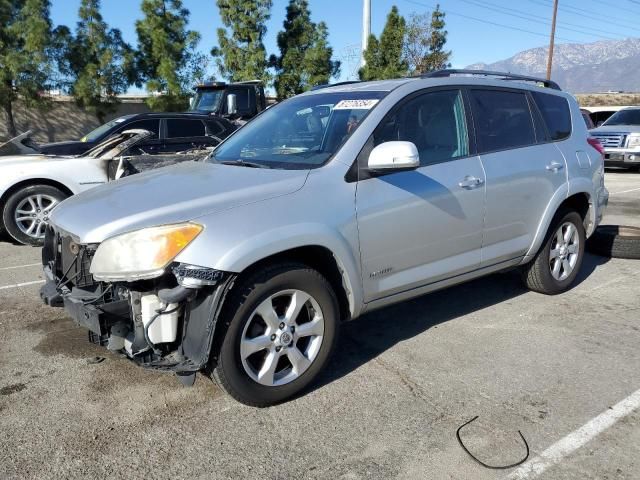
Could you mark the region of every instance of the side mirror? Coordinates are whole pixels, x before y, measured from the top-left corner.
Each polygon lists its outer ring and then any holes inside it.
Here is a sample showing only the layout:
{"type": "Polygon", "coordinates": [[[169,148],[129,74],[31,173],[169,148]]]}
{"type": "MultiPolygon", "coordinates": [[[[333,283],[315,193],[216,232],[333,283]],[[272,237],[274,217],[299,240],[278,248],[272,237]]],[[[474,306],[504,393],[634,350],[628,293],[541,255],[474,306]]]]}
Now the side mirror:
{"type": "Polygon", "coordinates": [[[368,166],[370,170],[379,172],[409,170],[417,168],[420,166],[419,154],[414,143],[403,141],[391,141],[380,144],[371,151],[368,161],[368,166]]]}
{"type": "Polygon", "coordinates": [[[233,115],[237,114],[237,98],[235,94],[229,94],[227,97],[227,114],[229,115],[233,115]]]}

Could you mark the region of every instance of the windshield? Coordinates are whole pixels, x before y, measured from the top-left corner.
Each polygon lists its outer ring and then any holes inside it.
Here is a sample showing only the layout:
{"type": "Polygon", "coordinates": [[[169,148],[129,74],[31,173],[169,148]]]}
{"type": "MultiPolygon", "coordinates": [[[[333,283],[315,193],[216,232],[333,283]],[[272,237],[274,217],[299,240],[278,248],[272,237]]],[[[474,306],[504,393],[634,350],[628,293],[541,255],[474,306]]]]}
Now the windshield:
{"type": "Polygon", "coordinates": [[[195,111],[212,112],[217,112],[222,98],[224,94],[223,88],[218,90],[202,90],[197,92],[195,97],[193,100],[191,109],[195,111]]]}
{"type": "Polygon", "coordinates": [[[209,159],[219,162],[244,162],[272,168],[297,169],[305,169],[321,166],[332,157],[346,140],[358,127],[364,118],[387,92],[339,92],[298,96],[270,108],[245,126],[216,149],[209,159]]]}
{"type": "Polygon", "coordinates": [[[625,110],[621,110],[612,115],[610,118],[603,123],[603,126],[620,125],[640,125],[640,109],[627,109],[625,110]]]}
{"type": "Polygon", "coordinates": [[[82,142],[94,142],[99,141],[104,134],[117,125],[123,122],[132,116],[130,115],[117,118],[106,123],[100,126],[84,136],[81,139],[82,142]]]}

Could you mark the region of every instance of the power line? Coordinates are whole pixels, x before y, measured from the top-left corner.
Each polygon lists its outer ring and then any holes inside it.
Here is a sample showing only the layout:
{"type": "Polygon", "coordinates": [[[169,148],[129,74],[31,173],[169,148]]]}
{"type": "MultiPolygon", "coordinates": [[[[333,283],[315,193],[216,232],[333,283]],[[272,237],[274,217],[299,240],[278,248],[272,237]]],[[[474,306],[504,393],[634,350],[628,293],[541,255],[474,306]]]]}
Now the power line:
{"type": "MultiPolygon", "coordinates": [[[[562,6],[558,9],[569,14],[580,16],[601,22],[604,19],[609,19],[613,21],[626,23],[626,20],[601,12],[595,12],[581,8],[579,9],[574,7],[562,6]]],[[[553,5],[549,0],[529,0],[530,2],[538,5],[542,5],[548,7],[553,5]]],[[[632,24],[622,25],[618,24],[616,26],[634,30],[637,31],[637,25],[630,25],[632,24]]]]}
{"type": "MultiPolygon", "coordinates": [[[[464,1],[475,1],[478,3],[480,3],[493,6],[500,9],[522,14],[538,19],[545,21],[548,25],[548,17],[538,15],[531,13],[527,13],[521,10],[511,8],[502,6],[488,1],[482,0],[461,0],[464,1]]],[[[581,29],[588,29],[588,34],[593,35],[592,31],[594,31],[611,34],[619,38],[621,33],[608,30],[606,30],[589,26],[563,21],[558,21],[558,25],[567,25],[580,28],[581,29]]],[[[591,0],[597,2],[600,0],[591,0]]],[[[607,36],[602,38],[608,38],[607,36]]]]}
{"type": "MultiPolygon", "coordinates": [[[[545,18],[527,14],[523,12],[519,13],[511,13],[502,10],[509,10],[516,11],[505,7],[495,7],[483,4],[484,2],[480,3],[473,0],[459,0],[469,4],[505,15],[523,19],[535,23],[542,24],[549,27],[551,23],[547,21],[538,20],[535,18],[545,18]]],[[[607,36],[568,27],[564,27],[562,29],[594,37],[612,40],[616,39],[616,37],[607,36]]]]}
{"type": "MultiPolygon", "coordinates": [[[[548,38],[548,34],[525,29],[483,19],[453,11],[449,9],[444,10],[440,10],[447,14],[479,22],[487,25],[487,24],[503,28],[548,38]]],[[[416,0],[404,0],[404,2],[431,9],[435,9],[437,6],[414,1],[416,0]]],[[[576,43],[582,43],[581,41],[564,37],[556,36],[556,38],[569,42],[576,43]]]]}

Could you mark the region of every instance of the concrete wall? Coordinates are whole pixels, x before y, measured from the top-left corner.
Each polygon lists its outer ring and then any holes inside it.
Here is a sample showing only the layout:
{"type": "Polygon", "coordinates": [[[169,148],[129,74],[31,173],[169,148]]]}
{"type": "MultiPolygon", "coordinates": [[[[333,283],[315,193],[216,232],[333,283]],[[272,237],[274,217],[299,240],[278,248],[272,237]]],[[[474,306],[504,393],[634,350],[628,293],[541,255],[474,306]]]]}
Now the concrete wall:
{"type": "MultiPolygon", "coordinates": [[[[77,140],[93,129],[99,126],[99,122],[95,116],[80,109],[71,99],[63,97],[54,101],[51,109],[44,112],[34,109],[28,109],[19,101],[14,104],[14,116],[18,133],[22,133],[28,130],[32,130],[34,139],[41,143],[71,140],[77,140]]],[[[149,110],[141,97],[131,99],[123,99],[116,112],[108,116],[107,120],[127,114],[148,112],[149,110]]],[[[8,135],[4,113],[0,111],[0,142],[8,140],[8,135]]]]}

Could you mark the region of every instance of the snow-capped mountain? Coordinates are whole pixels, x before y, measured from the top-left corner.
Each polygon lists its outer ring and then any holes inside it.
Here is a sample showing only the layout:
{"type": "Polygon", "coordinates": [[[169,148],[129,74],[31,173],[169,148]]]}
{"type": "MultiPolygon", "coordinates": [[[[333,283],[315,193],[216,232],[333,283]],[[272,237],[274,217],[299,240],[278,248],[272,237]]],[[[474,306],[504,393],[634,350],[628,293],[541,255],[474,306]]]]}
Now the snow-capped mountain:
{"type": "MultiPolygon", "coordinates": [[[[557,44],[554,50],[554,57],[552,77],[565,90],[575,93],[591,93],[611,90],[615,91],[640,92],[640,38],[629,38],[629,39],[610,41],[600,41],[588,44],[557,44]]],[[[466,68],[502,71],[539,76],[545,76],[548,51],[548,47],[540,47],[521,52],[508,59],[489,64],[481,63],[474,64],[466,68]]]]}

